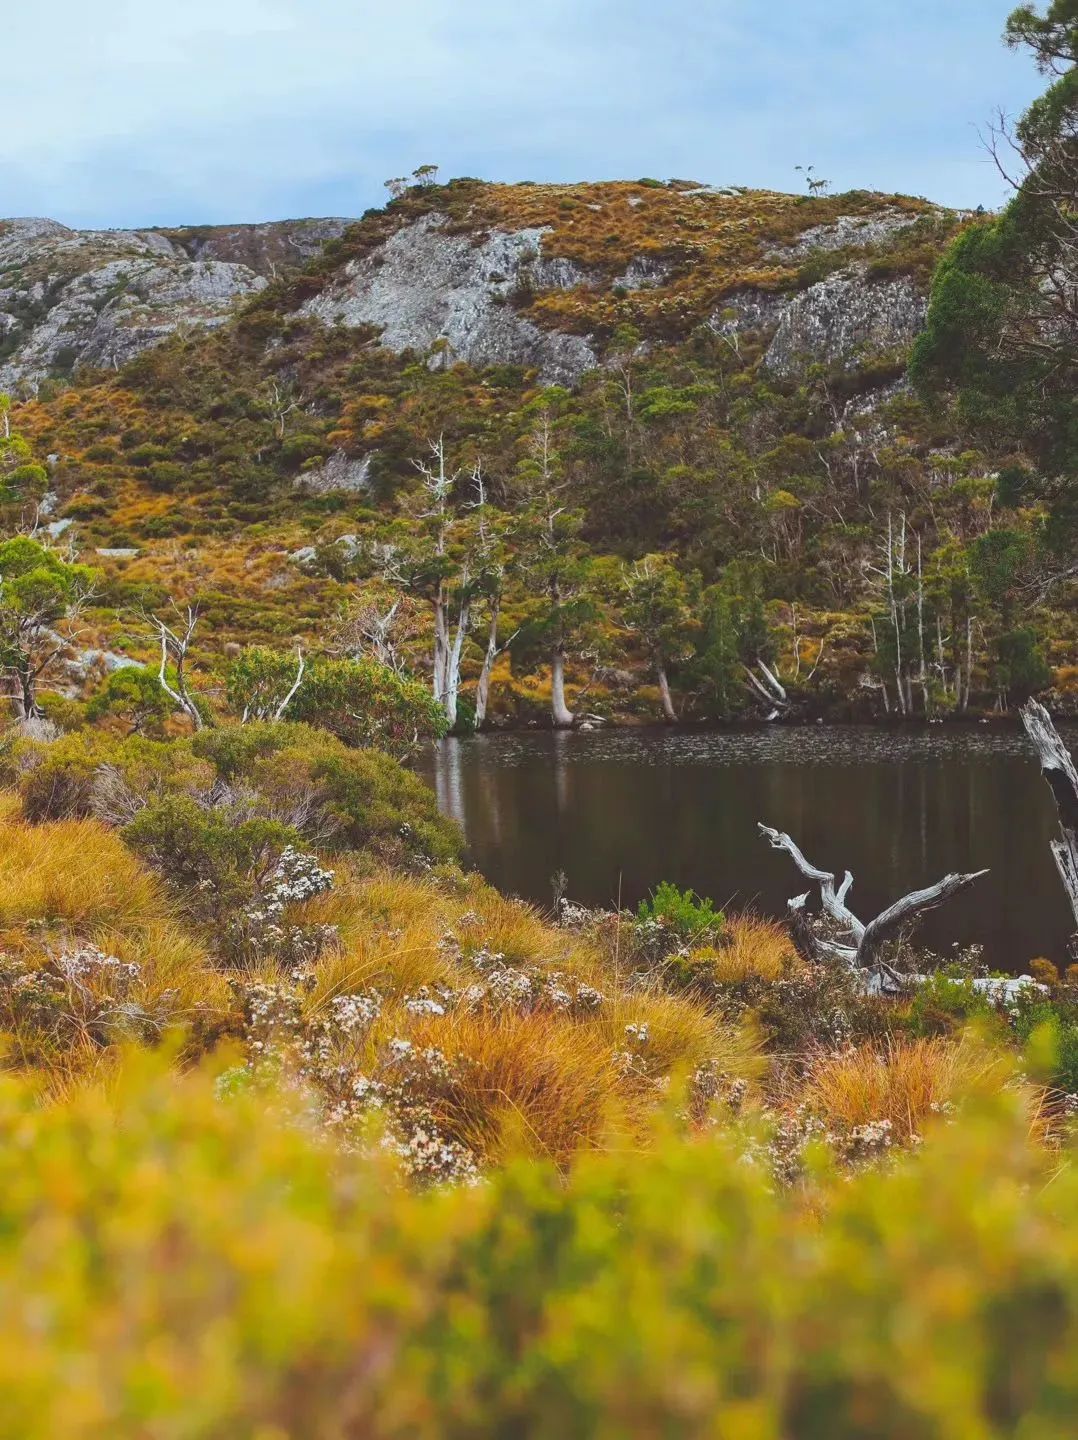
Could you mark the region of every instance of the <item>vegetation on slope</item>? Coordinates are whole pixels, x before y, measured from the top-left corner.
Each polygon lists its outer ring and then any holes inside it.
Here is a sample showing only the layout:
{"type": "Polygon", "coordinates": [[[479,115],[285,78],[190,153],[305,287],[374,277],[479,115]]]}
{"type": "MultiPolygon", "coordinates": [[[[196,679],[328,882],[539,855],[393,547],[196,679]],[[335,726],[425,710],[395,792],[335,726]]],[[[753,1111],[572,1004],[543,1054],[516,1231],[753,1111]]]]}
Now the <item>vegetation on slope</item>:
{"type": "MultiPolygon", "coordinates": [[[[866,194],[789,196],[647,181],[559,187],[432,183],[429,174],[332,243],[304,272],[283,277],[218,332],[178,335],[113,375],[81,373],[15,405],[14,420],[39,456],[51,453],[51,511],[84,553],[104,549],[100,606],[88,619],[96,645],[146,660],[154,642],[141,614],[174,600],[201,604],[204,684],[221,686],[226,642],[355,654],[390,613],[380,657],[432,675],[450,722],[467,726],[474,707],[494,721],[587,713],[712,720],[771,713],[934,716],[1009,709],[1034,691],[1072,709],[1078,681],[1068,500],[1073,490],[1073,335],[1061,324],[1054,356],[1039,356],[1030,328],[1063,220],[1031,178],[999,220],[967,218],[937,281],[928,331],[915,356],[919,393],[901,384],[907,355],[844,356],[779,374],[765,363],[767,327],[736,310],[740,299],[792,293],[839,273],[868,289],[899,274],[923,287],[959,220],[920,201],[866,194]],[[591,333],[605,362],[570,394],[511,364],[476,370],[445,353],[393,355],[369,328],[327,327],[297,309],[403,227],[429,215],[478,240],[493,229],[543,229],[543,258],[578,266],[587,283],[511,296],[506,301],[539,324],[591,333]],[[460,631],[459,685],[449,703],[436,650],[452,616],[460,631]],[[819,237],[883,214],[911,221],[868,244],[819,237]],[[323,467],[328,460],[363,468],[360,490],[322,490],[323,467]],[[991,327],[1004,314],[1016,349],[996,347],[991,327]],[[619,284],[633,262],[651,268],[647,283],[619,284]]],[[[1033,178],[1066,161],[1069,68],[1019,132],[1033,178]]],[[[1015,23],[1014,37],[1038,45],[1030,25],[1015,23]]]]}

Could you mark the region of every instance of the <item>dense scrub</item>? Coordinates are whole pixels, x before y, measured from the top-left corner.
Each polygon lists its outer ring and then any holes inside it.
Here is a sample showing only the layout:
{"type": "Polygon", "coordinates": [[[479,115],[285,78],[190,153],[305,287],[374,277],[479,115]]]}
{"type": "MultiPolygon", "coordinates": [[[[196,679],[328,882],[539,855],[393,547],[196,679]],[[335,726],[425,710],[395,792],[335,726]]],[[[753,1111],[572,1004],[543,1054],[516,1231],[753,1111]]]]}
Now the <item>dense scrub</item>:
{"type": "Polygon", "coordinates": [[[586,710],[603,714],[721,719],[782,709],[788,713],[940,715],[1009,708],[1035,690],[1071,707],[1076,683],[1074,614],[1035,461],[1015,430],[978,426],[938,386],[915,395],[902,381],[907,355],[843,358],[780,376],[765,365],[766,333],[724,318],[730,296],[794,292],[856,259],[869,286],[900,273],[922,288],[955,223],[899,196],[889,209],[920,218],[875,250],[802,252],[788,246],[839,217],[875,214],[881,196],[800,197],[648,186],[503,187],[460,182],[414,188],[360,224],[302,275],[282,280],[219,332],[178,336],[111,376],[86,374],[14,407],[16,420],[38,454],[53,453],[54,514],[73,523],[81,546],[135,552],[108,558],[92,626],[99,644],[145,660],[153,650],[142,612],[197,598],[203,613],[201,683],[215,685],[230,641],[287,650],[297,638],[324,655],[348,653],[358,633],[348,620],[403,598],[392,639],[401,662],[420,672],[431,666],[433,589],[440,586],[454,615],[468,608],[461,662],[466,692],[478,685],[488,633],[499,637],[488,715],[505,720],[538,717],[549,707],[552,641],[586,710]],[[591,267],[596,285],[520,299],[531,318],[599,335],[605,363],[572,392],[542,386],[536,373],[505,365],[479,370],[439,355],[393,355],[367,330],[323,326],[294,307],[402,224],[435,211],[479,236],[492,226],[546,226],[549,253],[591,267]],[[430,496],[416,470],[441,436],[454,541],[445,549],[430,532],[430,496]],[[619,294],[609,277],[637,254],[673,267],[668,282],[619,294]],[[360,491],[308,489],[331,455],[367,467],[360,491]],[[678,580],[658,608],[640,595],[641,576],[667,564],[678,580]],[[479,465],[488,503],[482,555],[470,534],[479,465]],[[558,575],[550,573],[544,515],[562,514],[558,575]]]}
{"type": "Polygon", "coordinates": [[[0,1284],[9,1298],[0,1315],[5,1434],[22,1437],[133,1435],[591,1436],[922,1437],[1066,1435],[1078,1403],[1073,1357],[1078,1319],[1075,1170],[1045,1165],[1012,1103],[979,1098],[962,1124],[945,1127],[894,1168],[839,1180],[820,1158],[805,1192],[776,1191],[727,1135],[663,1136],[644,1159],[635,1149],[582,1161],[567,1182],[545,1161],[518,1162],[480,1186],[418,1195],[399,1188],[389,1162],[329,1148],[296,1095],[277,1097],[269,1115],[260,1097],[234,1093],[202,1072],[179,1080],[140,1062],[109,1092],[95,1087],[42,1110],[18,1083],[0,1090],[0,1284]]]}

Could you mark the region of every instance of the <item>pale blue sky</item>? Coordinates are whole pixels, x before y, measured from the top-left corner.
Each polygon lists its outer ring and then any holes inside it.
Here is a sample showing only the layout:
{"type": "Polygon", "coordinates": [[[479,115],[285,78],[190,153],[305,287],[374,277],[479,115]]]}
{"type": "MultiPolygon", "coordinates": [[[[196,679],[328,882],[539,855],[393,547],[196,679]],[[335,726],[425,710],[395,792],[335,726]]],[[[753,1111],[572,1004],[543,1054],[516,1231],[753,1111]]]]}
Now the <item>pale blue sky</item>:
{"type": "Polygon", "coordinates": [[[184,0],[166,7],[149,0],[40,0],[4,17],[5,52],[19,61],[6,67],[0,147],[0,215],[47,215],[73,225],[117,226],[356,214],[385,198],[382,181],[428,161],[440,164],[443,177],[467,173],[497,180],[681,177],[714,183],[800,189],[794,165],[813,163],[835,186],[905,191],[960,206],[996,205],[1005,192],[976,136],[996,107],[1019,112],[1042,86],[1030,63],[1000,44],[1008,0],[1002,0],[601,0],[184,0]]]}

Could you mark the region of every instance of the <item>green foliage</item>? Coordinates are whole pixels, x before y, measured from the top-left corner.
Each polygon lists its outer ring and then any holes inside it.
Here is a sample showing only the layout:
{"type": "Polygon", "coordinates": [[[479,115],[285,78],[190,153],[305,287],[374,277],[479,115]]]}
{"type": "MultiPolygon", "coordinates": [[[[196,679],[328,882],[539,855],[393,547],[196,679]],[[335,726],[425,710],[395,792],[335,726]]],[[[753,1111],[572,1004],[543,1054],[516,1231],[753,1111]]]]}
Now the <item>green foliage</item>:
{"type": "Polygon", "coordinates": [[[911,1034],[925,1038],[953,1033],[969,1023],[994,1024],[999,1022],[998,1012],[988,997],[973,986],[968,976],[941,971],[931,975],[913,991],[903,1025],[911,1034]]]}
{"type": "Polygon", "coordinates": [[[92,723],[114,720],[127,727],[130,733],[161,736],[166,719],[173,713],[173,704],[162,688],[157,674],[142,666],[126,666],[109,674],[96,694],[91,697],[86,708],[86,719],[92,723]]]}
{"type": "Polygon", "coordinates": [[[734,604],[721,587],[713,587],[705,596],[706,610],[701,636],[692,665],[693,676],[709,713],[717,719],[730,719],[744,701],[744,688],[741,680],[740,649],[737,623],[734,604]]]}
{"type": "Polygon", "coordinates": [[[291,692],[300,675],[301,657],[259,646],[247,647],[230,665],[226,677],[226,696],[229,707],[243,720],[269,720],[282,718],[291,692]]]}
{"type": "Polygon", "coordinates": [[[51,628],[69,617],[91,592],[96,575],[89,567],[65,562],[58,554],[27,536],[0,541],[0,670],[14,680],[19,689],[24,719],[37,714],[36,691],[40,678],[58,656],[62,648],[51,628]]]}
{"type": "Polygon", "coordinates": [[[1046,1073],[1039,1077],[1070,1095],[1078,1094],[1078,1003],[1073,999],[1053,1004],[1043,997],[1031,996],[1021,1000],[1015,1008],[1012,1019],[1017,1036],[1024,1042],[1030,1042],[1036,1036],[1042,1050],[1047,1052],[1046,1073]]]}
{"type": "Polygon", "coordinates": [[[306,807],[310,814],[309,824],[321,835],[321,847],[333,852],[351,850],[366,852],[402,865],[459,860],[462,842],[457,826],[440,814],[431,788],[389,756],[377,750],[349,748],[329,735],[297,725],[228,727],[196,737],[192,749],[253,787],[277,814],[306,807]],[[237,755],[250,731],[256,732],[242,760],[237,755]]]}
{"type": "Polygon", "coordinates": [[[61,736],[47,746],[27,741],[17,745],[5,781],[18,784],[24,817],[31,823],[82,817],[91,813],[92,793],[98,767],[113,752],[109,737],[89,732],[61,736]]]}
{"type": "Polygon", "coordinates": [[[996,637],[992,665],[992,676],[998,692],[1011,701],[1022,701],[1051,684],[1052,673],[1045,660],[1035,632],[1028,627],[1005,631],[996,637]]]}
{"type": "Polygon", "coordinates": [[[373,746],[403,758],[422,744],[445,733],[446,717],[423,683],[400,675],[388,667],[368,658],[357,660],[319,660],[312,662],[309,674],[288,709],[289,718],[319,725],[350,745],[358,747],[373,746]]]}
{"type": "Polygon", "coordinates": [[[123,739],[94,729],[66,736],[48,744],[22,741],[6,759],[7,783],[17,783],[25,817],[33,823],[93,814],[121,825],[138,822],[132,843],[182,887],[199,884],[217,851],[242,868],[256,851],[254,830],[243,833],[232,856],[227,828],[250,820],[282,821],[291,839],[279,834],[276,841],[338,852],[353,850],[403,865],[456,860],[461,855],[462,839],[454,823],[440,815],[432,790],[385,752],[350,748],[326,732],[305,725],[254,723],[205,729],[189,739],[159,742],[136,734],[123,739]],[[169,853],[174,843],[179,862],[170,868],[169,853]],[[187,841],[181,831],[188,820],[193,832],[187,841]]]}
{"type": "Polygon", "coordinates": [[[240,818],[225,809],[207,808],[190,795],[168,794],[149,802],[122,830],[123,840],[142,858],[152,865],[181,897],[196,919],[222,924],[232,918],[238,907],[250,901],[254,892],[265,881],[285,848],[303,843],[298,830],[275,819],[263,817],[240,818]]]}
{"type": "Polygon", "coordinates": [[[21,1440],[86,1440],[105,1435],[284,1435],[465,1440],[478,1435],[603,1440],[645,1433],[692,1440],[720,1434],[843,1440],[1067,1435],[1078,1403],[1078,1254],[1074,1234],[1078,1170],[1038,1155],[1005,1098],[985,1104],[962,1125],[941,1127],[915,1157],[880,1170],[833,1178],[820,1161],[808,1195],[779,1191],[721,1130],[693,1143],[670,1134],[651,1153],[629,1145],[582,1162],[567,1179],[550,1164],[518,1162],[477,1187],[415,1195],[393,1183],[388,1156],[330,1151],[303,1096],[263,1096],[258,1087],[198,1072],[175,1078],[151,1059],[128,1063],[118,1083],[44,1106],[32,1090],[8,1079],[0,1091],[0,1284],[10,1299],[0,1312],[6,1429],[21,1440]]]}
{"type": "Polygon", "coordinates": [[[965,419],[983,434],[1021,446],[1037,463],[1026,493],[1038,490],[1053,512],[1047,539],[1056,548],[1069,546],[1077,516],[1072,478],[1078,469],[1078,409],[1074,377],[1078,359],[1069,295],[1073,287],[1073,215],[1078,192],[1078,160],[1073,143],[1078,112],[1078,38],[1073,0],[1054,0],[1043,13],[1026,4],[1011,14],[1007,29],[1008,44],[1030,46],[1042,72],[1053,78],[1049,90],[1028,109],[1017,125],[1013,140],[1026,172],[1003,215],[967,229],[954,244],[937,271],[926,328],[915,349],[910,373],[926,394],[941,380],[955,386],[965,419]]]}
{"type": "Polygon", "coordinates": [[[31,448],[27,440],[10,426],[11,399],[8,395],[0,393],[0,512],[8,511],[29,501],[40,499],[47,488],[48,478],[46,469],[33,461],[31,448]]]}
{"type": "Polygon", "coordinates": [[[700,897],[690,888],[683,891],[671,883],[664,881],[659,884],[649,899],[641,901],[638,910],[638,919],[643,922],[657,921],[683,939],[703,942],[720,934],[725,922],[723,914],[715,910],[712,899],[700,897]]]}
{"type": "Polygon", "coordinates": [[[262,647],[249,647],[230,665],[225,688],[230,709],[244,720],[271,720],[283,718],[315,724],[355,747],[375,746],[403,759],[424,742],[444,735],[447,723],[444,713],[425,686],[372,659],[330,659],[317,657],[307,662],[298,687],[289,699],[299,673],[299,658],[262,647]]]}

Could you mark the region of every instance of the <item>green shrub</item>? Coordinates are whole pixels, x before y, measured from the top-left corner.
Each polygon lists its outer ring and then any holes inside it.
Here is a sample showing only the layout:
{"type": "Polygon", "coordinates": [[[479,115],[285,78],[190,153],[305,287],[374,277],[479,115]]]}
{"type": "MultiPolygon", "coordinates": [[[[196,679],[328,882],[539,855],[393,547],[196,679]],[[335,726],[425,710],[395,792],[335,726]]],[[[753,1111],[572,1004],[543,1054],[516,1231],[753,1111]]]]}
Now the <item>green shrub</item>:
{"type": "MultiPolygon", "coordinates": [[[[446,726],[444,713],[424,684],[403,676],[374,660],[315,659],[308,664],[300,686],[287,705],[287,719],[318,725],[353,747],[374,746],[404,758],[425,741],[444,735],[446,726]]],[[[297,656],[253,646],[243,652],[229,668],[226,693],[230,707],[237,715],[263,719],[276,713],[289,694],[297,672],[297,656]]]]}
{"type": "Polygon", "coordinates": [[[999,1015],[991,1000],[974,986],[970,978],[941,971],[931,975],[913,990],[907,1012],[902,1021],[902,1027],[917,1037],[928,1037],[953,1033],[974,1020],[990,1024],[999,1022],[999,1015]]]}
{"type": "Polygon", "coordinates": [[[1032,996],[1020,1000],[1013,1010],[1012,1017],[1016,1035],[1021,1041],[1027,1042],[1037,1030],[1047,1039],[1050,1052],[1050,1067],[1046,1077],[1053,1086],[1072,1095],[1078,1095],[1078,1005],[1066,1002],[1054,1003],[1050,1000],[1032,996]]]}
{"type": "Polygon", "coordinates": [[[321,743],[286,748],[254,765],[250,779],[259,791],[269,797],[308,793],[318,804],[332,827],[325,846],[327,850],[365,850],[388,862],[409,863],[417,860],[435,862],[459,860],[464,839],[454,822],[440,814],[433,791],[422,780],[377,750],[350,750],[326,737],[321,743]]]}
{"type": "Polygon", "coordinates": [[[83,731],[62,736],[48,744],[26,741],[17,743],[5,778],[18,786],[24,818],[31,823],[86,817],[91,813],[94,778],[99,765],[110,754],[112,746],[108,737],[83,731]]]}
{"type": "Polygon", "coordinates": [[[650,899],[641,901],[638,910],[638,919],[643,922],[655,920],[684,939],[697,939],[721,933],[724,923],[724,915],[716,910],[711,899],[698,897],[693,889],[680,890],[672,883],[664,881],[658,885],[650,899]]]}
{"type": "Polygon", "coordinates": [[[86,708],[86,719],[95,724],[111,719],[126,728],[129,733],[161,735],[165,720],[174,712],[174,705],[162,688],[157,674],[143,666],[125,666],[109,675],[89,701],[86,708]]]}
{"type": "Polygon", "coordinates": [[[206,808],[188,795],[164,795],[145,806],[122,830],[122,837],[134,852],[153,866],[182,898],[195,917],[218,924],[229,921],[239,906],[250,900],[287,847],[302,847],[304,841],[296,829],[267,817],[238,818],[231,810],[206,808]]]}

